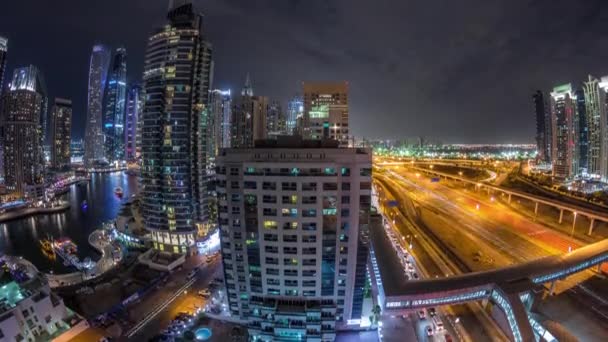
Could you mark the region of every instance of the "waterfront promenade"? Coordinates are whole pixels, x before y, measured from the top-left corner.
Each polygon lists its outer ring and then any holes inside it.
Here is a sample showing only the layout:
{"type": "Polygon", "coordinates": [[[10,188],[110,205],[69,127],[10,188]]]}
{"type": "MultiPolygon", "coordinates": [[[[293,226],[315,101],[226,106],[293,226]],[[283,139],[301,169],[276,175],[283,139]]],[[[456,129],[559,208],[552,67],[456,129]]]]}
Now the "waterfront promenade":
{"type": "Polygon", "coordinates": [[[100,228],[92,232],[89,236],[89,243],[97,250],[101,253],[101,256],[92,269],[85,271],[81,271],[64,274],[41,273],[31,262],[26,259],[20,257],[8,256],[4,257],[7,261],[23,267],[32,275],[40,273],[46,277],[51,288],[56,288],[76,285],[81,283],[98,277],[109,271],[121,262],[123,257],[123,252],[121,248],[115,246],[106,234],[104,229],[100,228]],[[114,252],[116,249],[118,252],[118,256],[114,252]]]}
{"type": "Polygon", "coordinates": [[[50,206],[42,207],[36,207],[19,209],[1,214],[0,215],[0,223],[13,220],[35,215],[50,214],[61,212],[66,210],[70,208],[69,202],[65,201],[60,201],[56,204],[50,204],[50,206]]]}

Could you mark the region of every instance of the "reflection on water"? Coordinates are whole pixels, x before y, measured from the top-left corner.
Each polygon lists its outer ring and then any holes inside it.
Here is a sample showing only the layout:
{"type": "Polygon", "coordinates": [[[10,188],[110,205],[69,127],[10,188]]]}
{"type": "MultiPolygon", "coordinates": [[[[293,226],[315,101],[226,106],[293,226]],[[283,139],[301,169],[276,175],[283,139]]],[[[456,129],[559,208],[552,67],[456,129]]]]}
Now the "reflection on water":
{"type": "Polygon", "coordinates": [[[64,196],[70,203],[71,207],[67,211],[57,214],[35,216],[0,224],[0,253],[22,256],[32,262],[42,271],[66,272],[73,271],[63,266],[60,257],[54,262],[46,258],[41,251],[38,240],[51,236],[55,238],[62,237],[69,237],[78,247],[78,254],[81,259],[87,256],[94,260],[98,259],[99,255],[88,243],[88,237],[90,233],[104,222],[115,218],[120,208],[121,203],[137,192],[137,177],[127,175],[122,172],[98,174],[92,175],[91,181],[87,186],[72,185],[69,192],[64,196]],[[122,187],[124,192],[123,198],[118,198],[114,193],[115,187],[122,187]],[[86,199],[88,206],[83,209],[82,204],[86,199]]]}

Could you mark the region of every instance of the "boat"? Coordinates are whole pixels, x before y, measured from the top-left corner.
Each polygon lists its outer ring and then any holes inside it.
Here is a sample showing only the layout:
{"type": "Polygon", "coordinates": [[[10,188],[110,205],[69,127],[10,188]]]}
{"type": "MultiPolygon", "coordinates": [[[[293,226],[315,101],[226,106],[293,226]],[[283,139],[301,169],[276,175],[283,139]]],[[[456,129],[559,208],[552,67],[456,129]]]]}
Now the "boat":
{"type": "Polygon", "coordinates": [[[42,253],[48,258],[52,260],[56,260],[56,256],[55,251],[53,247],[53,242],[49,239],[42,239],[44,240],[39,240],[39,244],[41,245],[42,253]]]}
{"type": "Polygon", "coordinates": [[[122,197],[123,195],[123,189],[120,187],[116,187],[114,190],[115,194],[119,197],[122,197]]]}

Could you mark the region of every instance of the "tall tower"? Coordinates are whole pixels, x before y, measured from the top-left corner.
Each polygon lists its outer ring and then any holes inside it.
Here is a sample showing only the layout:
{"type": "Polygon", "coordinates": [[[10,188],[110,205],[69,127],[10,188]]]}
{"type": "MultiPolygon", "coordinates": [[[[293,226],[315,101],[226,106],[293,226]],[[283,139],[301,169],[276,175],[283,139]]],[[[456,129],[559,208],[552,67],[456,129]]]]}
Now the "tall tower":
{"type": "Polygon", "coordinates": [[[607,111],[606,104],[607,98],[605,89],[608,84],[589,75],[588,81],[583,83],[585,106],[586,121],[588,129],[587,131],[588,141],[588,173],[593,176],[601,178],[605,180],[608,179],[608,170],[607,159],[608,149],[606,145],[607,141],[607,111]]]}
{"type": "Polygon", "coordinates": [[[1,95],[4,89],[4,75],[6,67],[7,60],[8,44],[8,39],[4,38],[5,37],[0,36],[0,93],[1,95]]]}
{"type": "Polygon", "coordinates": [[[85,147],[84,162],[86,166],[92,166],[95,162],[104,158],[104,150],[102,124],[102,111],[104,92],[106,85],[109,64],[111,57],[111,53],[109,49],[103,45],[94,45],[92,51],[90,60],[88,90],[87,116],[85,132],[85,147]]]}
{"type": "Polygon", "coordinates": [[[551,126],[550,118],[547,114],[548,110],[546,100],[542,91],[538,90],[533,95],[536,120],[536,139],[538,154],[538,160],[544,163],[550,163],[551,157],[551,152],[549,148],[549,144],[550,136],[547,135],[547,126],[551,126]]]}
{"type": "Polygon", "coordinates": [[[262,96],[254,96],[249,73],[246,78],[245,84],[241,92],[241,96],[237,97],[233,102],[232,106],[231,135],[231,147],[242,148],[249,147],[253,147],[255,140],[267,139],[267,119],[269,103],[268,97],[262,96]]]}
{"type": "Polygon", "coordinates": [[[589,133],[588,118],[586,112],[586,106],[584,93],[583,89],[577,89],[575,92],[576,104],[575,127],[578,127],[578,135],[577,139],[578,147],[578,168],[577,173],[586,174],[588,173],[589,165],[589,133]]]}
{"type": "Polygon", "coordinates": [[[140,119],[144,101],[142,89],[139,85],[133,85],[128,89],[126,108],[125,134],[124,138],[125,144],[125,159],[129,161],[137,159],[140,153],[140,145],[141,141],[139,129],[140,125],[140,119]]]}
{"type": "Polygon", "coordinates": [[[191,1],[170,1],[167,25],[153,33],[148,40],[143,79],[143,86],[146,96],[142,120],[142,159],[141,182],[142,207],[146,228],[151,232],[154,248],[169,253],[186,253],[195,242],[195,223],[206,222],[208,213],[208,200],[206,159],[206,119],[211,77],[211,45],[204,37],[202,27],[202,15],[196,13],[191,1]]]}
{"type": "Polygon", "coordinates": [[[64,169],[69,167],[71,154],[70,149],[71,140],[72,112],[72,101],[66,99],[56,98],[51,113],[52,113],[51,128],[51,163],[54,169],[64,169]]]}
{"type": "Polygon", "coordinates": [[[302,118],[304,110],[303,98],[300,96],[294,96],[288,103],[287,109],[286,124],[286,135],[293,135],[296,129],[297,121],[298,123],[298,118],[302,118]]]}
{"type": "Polygon", "coordinates": [[[337,140],[344,146],[348,146],[349,134],[348,86],[348,82],[303,82],[304,104],[304,126],[303,132],[304,136],[315,140],[320,139],[333,139],[337,140]]]}
{"type": "Polygon", "coordinates": [[[210,133],[208,150],[215,156],[219,153],[219,149],[230,147],[231,112],[232,101],[230,89],[224,90],[215,89],[211,92],[210,107],[211,118],[210,123],[212,132],[210,133]]]}
{"type": "Polygon", "coordinates": [[[266,128],[268,136],[273,136],[284,135],[285,131],[285,121],[281,105],[278,101],[271,101],[268,107],[266,119],[266,128]]]}
{"type": "Polygon", "coordinates": [[[7,189],[23,196],[26,185],[38,185],[43,183],[42,139],[41,120],[47,102],[46,91],[41,73],[35,66],[30,66],[16,69],[8,89],[3,95],[1,115],[3,141],[5,180],[7,189]]]}
{"type": "Polygon", "coordinates": [[[333,341],[335,337],[335,325],[354,319],[361,319],[368,255],[369,218],[371,203],[371,149],[339,148],[336,141],[303,141],[297,137],[279,137],[275,140],[257,142],[254,148],[225,149],[217,158],[217,182],[220,235],[229,309],[232,315],[248,322],[249,335],[260,341],[282,340],[287,336],[298,337],[297,340],[333,341]]]}
{"type": "Polygon", "coordinates": [[[570,83],[555,87],[551,93],[551,106],[553,134],[552,154],[553,177],[563,180],[573,178],[578,172],[578,130],[576,116],[576,99],[570,83]]]}
{"type": "Polygon", "coordinates": [[[126,98],[126,75],[127,71],[126,54],[126,49],[122,48],[118,48],[115,52],[112,63],[104,97],[105,104],[104,109],[103,129],[104,137],[104,150],[106,160],[111,163],[117,161],[124,160],[124,140],[125,138],[124,129],[126,98]]]}

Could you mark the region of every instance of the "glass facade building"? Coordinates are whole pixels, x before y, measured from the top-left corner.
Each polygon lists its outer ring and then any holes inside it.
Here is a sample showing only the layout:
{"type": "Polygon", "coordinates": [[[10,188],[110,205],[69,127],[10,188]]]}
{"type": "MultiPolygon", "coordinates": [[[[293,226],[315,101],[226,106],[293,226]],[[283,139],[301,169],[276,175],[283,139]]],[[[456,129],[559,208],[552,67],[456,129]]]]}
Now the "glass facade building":
{"type": "Polygon", "coordinates": [[[578,171],[578,138],[579,132],[577,116],[576,99],[571,84],[566,84],[554,88],[551,94],[552,129],[553,133],[552,140],[552,172],[554,177],[561,180],[570,179],[576,175],[578,171]]]}
{"type": "Polygon", "coordinates": [[[206,222],[208,217],[207,162],[206,154],[208,105],[211,77],[211,44],[203,38],[202,15],[196,13],[190,1],[171,1],[167,24],[149,37],[147,46],[143,80],[145,99],[141,128],[142,154],[141,185],[142,209],[146,227],[151,233],[154,247],[158,250],[170,253],[186,253],[194,243],[195,233],[195,222],[206,222]]]}
{"type": "Polygon", "coordinates": [[[85,133],[85,148],[84,161],[86,166],[90,166],[94,163],[104,158],[104,150],[102,124],[103,101],[106,84],[109,65],[111,57],[111,53],[109,49],[102,45],[95,45],[92,50],[89,68],[88,93],[87,108],[87,115],[85,133]]]}
{"type": "Polygon", "coordinates": [[[127,70],[126,53],[126,49],[122,48],[118,48],[115,52],[112,62],[109,76],[104,97],[105,101],[103,123],[104,149],[105,159],[110,163],[124,160],[125,154],[125,131],[124,127],[125,123],[126,97],[126,76],[127,70]]]}
{"type": "Polygon", "coordinates": [[[303,118],[304,107],[303,98],[300,96],[295,96],[288,102],[287,109],[286,121],[285,125],[286,135],[293,135],[296,130],[296,126],[299,118],[303,118]]]}
{"type": "Polygon", "coordinates": [[[141,141],[140,132],[140,118],[143,108],[144,99],[142,90],[139,85],[133,85],[128,89],[126,108],[125,131],[124,142],[125,140],[125,159],[129,161],[135,160],[140,157],[140,145],[141,141]]]}
{"type": "Polygon", "coordinates": [[[46,90],[41,73],[36,67],[30,66],[16,69],[7,91],[3,94],[1,115],[2,119],[2,137],[3,145],[5,182],[8,190],[23,196],[26,185],[38,185],[43,183],[44,168],[42,150],[42,116],[46,113],[47,99],[46,90]]]}
{"type": "Polygon", "coordinates": [[[51,164],[54,169],[65,169],[69,168],[71,161],[71,138],[72,116],[72,101],[66,99],[56,98],[52,109],[51,132],[51,164]]]}

